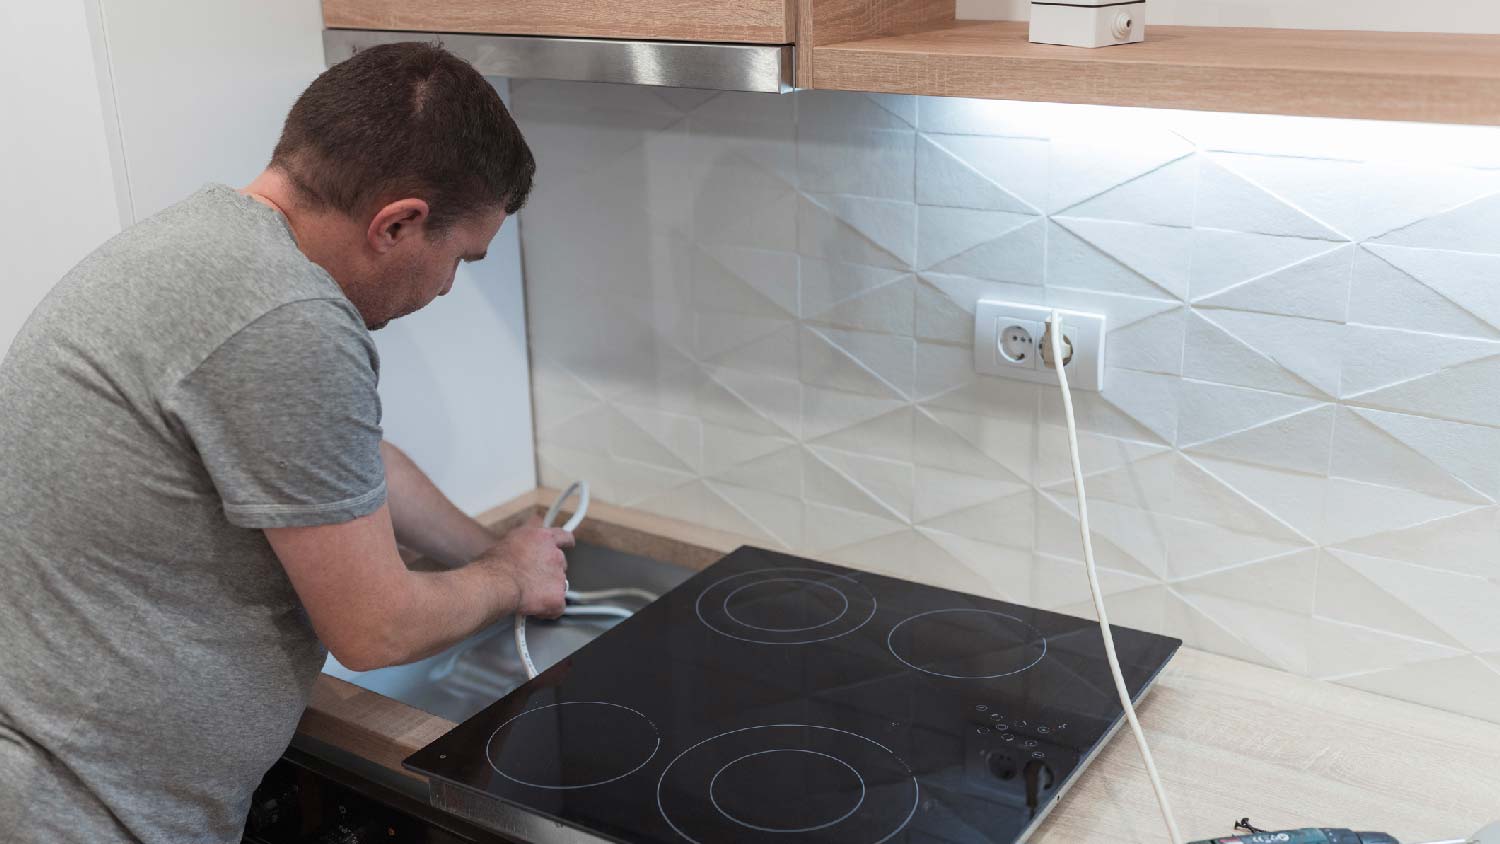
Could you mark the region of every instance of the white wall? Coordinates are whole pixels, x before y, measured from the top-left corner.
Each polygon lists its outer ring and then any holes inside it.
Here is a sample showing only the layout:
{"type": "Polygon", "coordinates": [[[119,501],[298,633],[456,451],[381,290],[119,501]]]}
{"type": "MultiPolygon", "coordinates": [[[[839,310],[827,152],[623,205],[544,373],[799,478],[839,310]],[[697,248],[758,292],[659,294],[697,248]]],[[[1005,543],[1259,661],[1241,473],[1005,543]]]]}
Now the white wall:
{"type": "Polygon", "coordinates": [[[94,52],[83,5],[79,2],[0,3],[0,33],[8,34],[0,58],[0,116],[0,193],[6,200],[0,214],[0,254],[6,258],[0,279],[0,355],[8,346],[28,314],[62,273],[120,228],[105,120],[95,69],[94,52]]]}
{"type": "MultiPolygon", "coordinates": [[[[1438,0],[1418,4],[1408,0],[1150,0],[1147,23],[1192,25],[1335,29],[1495,33],[1500,32],[1500,5],[1490,0],[1438,0]]],[[[1023,20],[1029,18],[1030,0],[957,0],[958,17],[965,19],[1023,20]]]]}

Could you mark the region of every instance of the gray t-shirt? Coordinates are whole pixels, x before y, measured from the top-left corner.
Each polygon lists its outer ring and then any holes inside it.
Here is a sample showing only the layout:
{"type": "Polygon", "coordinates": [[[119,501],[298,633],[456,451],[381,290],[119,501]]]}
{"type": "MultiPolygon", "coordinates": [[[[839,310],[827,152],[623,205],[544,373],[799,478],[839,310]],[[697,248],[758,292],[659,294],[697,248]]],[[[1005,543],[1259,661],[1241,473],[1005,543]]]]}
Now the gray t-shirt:
{"type": "Polygon", "coordinates": [[[326,654],[261,528],[340,523],[373,512],[384,503],[377,354],[362,319],[331,277],[301,253],[279,213],[224,186],[211,186],[110,240],[68,274],[29,318],[0,367],[0,837],[9,842],[239,842],[254,787],[288,744],[326,654]]]}

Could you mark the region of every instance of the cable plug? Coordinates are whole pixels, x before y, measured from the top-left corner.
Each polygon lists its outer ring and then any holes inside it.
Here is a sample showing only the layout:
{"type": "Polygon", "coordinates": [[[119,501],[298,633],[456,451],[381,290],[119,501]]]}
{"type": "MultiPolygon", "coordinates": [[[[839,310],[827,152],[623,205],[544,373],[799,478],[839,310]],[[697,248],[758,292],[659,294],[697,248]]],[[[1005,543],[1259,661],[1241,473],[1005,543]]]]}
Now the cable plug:
{"type": "MultiPolygon", "coordinates": [[[[1051,368],[1057,368],[1052,349],[1052,333],[1054,329],[1054,321],[1058,317],[1048,318],[1041,342],[1041,357],[1044,365],[1051,368]]],[[[1073,360],[1073,344],[1065,332],[1061,337],[1062,359],[1062,366],[1068,365],[1073,360]]]]}

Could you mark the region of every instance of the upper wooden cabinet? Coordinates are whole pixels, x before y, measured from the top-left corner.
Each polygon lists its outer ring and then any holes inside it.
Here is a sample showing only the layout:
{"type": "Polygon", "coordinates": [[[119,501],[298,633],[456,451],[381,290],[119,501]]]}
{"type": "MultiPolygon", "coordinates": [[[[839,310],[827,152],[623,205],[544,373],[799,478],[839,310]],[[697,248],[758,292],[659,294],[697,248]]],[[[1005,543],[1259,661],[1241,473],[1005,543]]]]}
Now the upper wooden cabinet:
{"type": "Polygon", "coordinates": [[[796,0],[432,0],[414,3],[409,0],[323,0],[324,22],[328,28],[495,34],[761,44],[790,44],[796,40],[796,0]]]}

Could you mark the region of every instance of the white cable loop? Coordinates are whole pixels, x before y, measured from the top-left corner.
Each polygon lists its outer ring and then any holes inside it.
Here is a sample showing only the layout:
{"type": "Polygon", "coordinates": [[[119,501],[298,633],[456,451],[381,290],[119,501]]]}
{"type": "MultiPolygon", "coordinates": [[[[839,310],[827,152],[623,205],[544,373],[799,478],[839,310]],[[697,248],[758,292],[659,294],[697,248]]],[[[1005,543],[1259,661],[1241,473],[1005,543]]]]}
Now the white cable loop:
{"type": "MultiPolygon", "coordinates": [[[[572,517],[563,525],[563,529],[572,532],[583,520],[587,512],[590,500],[590,492],[588,482],[581,480],[573,483],[558,496],[549,509],[543,519],[543,527],[552,528],[564,503],[576,493],[578,497],[578,505],[572,517]]],[[[528,678],[535,678],[539,673],[530,655],[526,635],[526,616],[518,611],[514,620],[514,638],[518,653],[528,678]]],[[[565,590],[565,600],[568,593],[565,590]]]]}
{"type": "MultiPolygon", "coordinates": [[[[1116,690],[1145,766],[1172,844],[1183,844],[1183,839],[1175,821],[1166,793],[1133,706],[1120,668],[1097,574],[1091,539],[1084,482],[1080,458],[1075,417],[1065,366],[1054,366],[1059,380],[1069,441],[1072,471],[1078,505],[1078,513],[1087,575],[1108,661],[1116,690]]],[[[1053,310],[1047,330],[1053,361],[1066,360],[1062,353],[1063,331],[1062,314],[1053,310]]]]}

